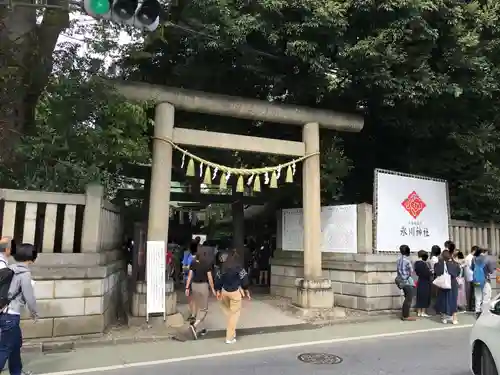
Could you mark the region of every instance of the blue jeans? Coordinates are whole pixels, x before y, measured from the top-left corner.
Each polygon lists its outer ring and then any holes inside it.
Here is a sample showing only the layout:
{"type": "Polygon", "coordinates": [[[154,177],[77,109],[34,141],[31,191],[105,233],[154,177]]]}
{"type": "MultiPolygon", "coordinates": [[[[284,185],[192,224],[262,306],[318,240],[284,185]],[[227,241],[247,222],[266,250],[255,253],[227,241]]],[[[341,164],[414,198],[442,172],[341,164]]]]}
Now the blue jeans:
{"type": "Polygon", "coordinates": [[[22,375],[21,346],[22,348],[22,335],[20,325],[20,315],[0,314],[0,373],[8,361],[9,371],[11,375],[22,375]]]}

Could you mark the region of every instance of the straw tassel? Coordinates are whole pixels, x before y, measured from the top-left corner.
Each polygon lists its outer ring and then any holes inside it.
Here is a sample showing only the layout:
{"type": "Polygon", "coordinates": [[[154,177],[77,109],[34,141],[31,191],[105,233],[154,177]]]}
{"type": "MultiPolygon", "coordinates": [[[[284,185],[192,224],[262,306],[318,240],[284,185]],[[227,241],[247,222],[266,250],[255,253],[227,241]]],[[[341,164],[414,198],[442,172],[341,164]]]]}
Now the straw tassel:
{"type": "Polygon", "coordinates": [[[205,170],[204,180],[203,183],[207,185],[210,185],[211,183],[211,177],[212,177],[210,168],[208,165],[205,170]]]}
{"type": "Polygon", "coordinates": [[[255,192],[261,192],[261,188],[260,177],[259,175],[256,175],[254,179],[253,190],[255,192]]]}
{"type": "Polygon", "coordinates": [[[236,191],[239,192],[244,192],[244,185],[243,176],[240,175],[237,181],[236,191]]]}
{"type": "Polygon", "coordinates": [[[227,183],[226,174],[222,172],[219,185],[219,189],[222,190],[223,190],[227,188],[227,183]]]}
{"type": "Polygon", "coordinates": [[[195,176],[195,168],[194,161],[191,157],[190,160],[189,160],[186,172],[186,176],[192,177],[195,176]]]}
{"type": "Polygon", "coordinates": [[[287,171],[286,178],[285,182],[288,183],[292,183],[293,181],[293,171],[291,166],[288,166],[287,171]]]}
{"type": "Polygon", "coordinates": [[[276,171],[273,171],[271,178],[270,184],[270,188],[277,188],[277,176],[276,171]]]}

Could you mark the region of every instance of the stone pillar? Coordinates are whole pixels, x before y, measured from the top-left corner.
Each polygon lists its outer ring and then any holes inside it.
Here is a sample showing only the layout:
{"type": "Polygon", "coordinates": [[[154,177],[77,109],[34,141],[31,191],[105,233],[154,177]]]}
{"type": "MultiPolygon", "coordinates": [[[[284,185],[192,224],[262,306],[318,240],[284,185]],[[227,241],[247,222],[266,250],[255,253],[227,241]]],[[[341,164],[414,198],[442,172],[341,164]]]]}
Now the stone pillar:
{"type": "MultiPolygon", "coordinates": [[[[147,241],[164,241],[167,246],[168,238],[170,197],[172,168],[172,146],[167,142],[155,138],[153,141],[153,152],[151,174],[149,206],[147,230],[147,241]]],[[[175,107],[169,103],[161,103],[156,106],[155,115],[154,136],[161,138],[172,139],[173,135],[175,107]]],[[[166,294],[173,294],[173,280],[166,280],[166,294]]],[[[131,297],[136,299],[137,290],[143,290],[145,287],[138,281],[136,293],[131,297]]],[[[167,307],[167,315],[172,313],[167,307]]],[[[172,305],[175,311],[175,299],[172,305]]],[[[146,296],[144,295],[144,301],[146,301],[146,296]]]]}
{"type": "Polygon", "coordinates": [[[144,222],[147,222],[149,213],[149,205],[151,186],[151,168],[148,168],[147,171],[144,181],[144,193],[143,191],[144,197],[141,207],[141,217],[144,222]]]}
{"type": "Polygon", "coordinates": [[[364,203],[357,205],[357,254],[373,254],[373,230],[372,209],[372,205],[364,203]]]}
{"type": "Polygon", "coordinates": [[[495,234],[496,230],[496,226],[494,221],[490,221],[489,236],[489,242],[488,246],[493,252],[493,254],[497,254],[498,256],[498,248],[497,250],[498,245],[496,242],[496,236],[495,234]]]}
{"type": "MultiPolygon", "coordinates": [[[[320,154],[307,158],[303,163],[303,235],[304,263],[304,278],[296,279],[297,293],[294,303],[303,308],[332,308],[334,303],[334,298],[331,280],[322,278],[321,239],[321,210],[320,187],[320,154]]],[[[303,141],[305,145],[306,154],[320,152],[319,123],[307,123],[303,129],[303,141]]]]}
{"type": "Polygon", "coordinates": [[[98,252],[101,250],[100,225],[101,225],[100,218],[104,192],[104,188],[99,184],[91,184],[86,187],[85,198],[86,196],[83,223],[81,253],[98,252]]]}
{"type": "MultiPolygon", "coordinates": [[[[320,188],[320,154],[307,158],[303,163],[303,220],[304,234],[303,238],[304,260],[304,277],[307,279],[318,279],[322,276],[321,253],[321,220],[320,215],[321,211],[320,188]]],[[[319,125],[316,123],[309,123],[304,126],[303,133],[303,141],[305,145],[306,154],[319,152],[319,125]]]]}
{"type": "Polygon", "coordinates": [[[243,249],[244,245],[245,233],[244,208],[243,202],[239,199],[231,203],[232,221],[233,235],[233,239],[232,243],[233,247],[239,251],[243,249]]]}
{"type": "Polygon", "coordinates": [[[272,249],[274,250],[278,249],[282,250],[282,224],[282,211],[281,209],[277,211],[276,216],[277,229],[276,230],[276,249],[272,249]]]}
{"type": "MultiPolygon", "coordinates": [[[[168,241],[170,194],[172,166],[172,146],[167,142],[157,139],[153,139],[153,152],[151,172],[151,181],[149,205],[147,239],[149,241],[168,241]]],[[[169,103],[159,103],[156,108],[155,115],[154,136],[163,138],[172,139],[174,124],[174,107],[169,103]]]]}

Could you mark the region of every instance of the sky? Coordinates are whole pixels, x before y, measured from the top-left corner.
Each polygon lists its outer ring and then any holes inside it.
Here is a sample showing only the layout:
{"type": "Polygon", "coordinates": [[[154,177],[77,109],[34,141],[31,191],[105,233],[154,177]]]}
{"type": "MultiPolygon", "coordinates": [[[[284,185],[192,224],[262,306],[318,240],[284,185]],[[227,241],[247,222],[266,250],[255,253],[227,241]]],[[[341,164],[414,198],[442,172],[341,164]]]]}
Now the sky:
{"type": "MultiPolygon", "coordinates": [[[[59,37],[58,44],[59,48],[64,42],[71,42],[80,44],[80,48],[79,53],[83,55],[83,54],[87,52],[87,47],[85,42],[86,36],[88,39],[88,35],[75,33],[68,30],[62,33],[59,37]]],[[[100,21],[93,18],[84,14],[75,12],[70,14],[70,20],[72,21],[76,20],[79,26],[84,25],[90,27],[100,21]]],[[[118,41],[120,45],[124,45],[128,44],[132,42],[132,38],[129,33],[125,31],[121,31],[119,37],[118,41]]]]}

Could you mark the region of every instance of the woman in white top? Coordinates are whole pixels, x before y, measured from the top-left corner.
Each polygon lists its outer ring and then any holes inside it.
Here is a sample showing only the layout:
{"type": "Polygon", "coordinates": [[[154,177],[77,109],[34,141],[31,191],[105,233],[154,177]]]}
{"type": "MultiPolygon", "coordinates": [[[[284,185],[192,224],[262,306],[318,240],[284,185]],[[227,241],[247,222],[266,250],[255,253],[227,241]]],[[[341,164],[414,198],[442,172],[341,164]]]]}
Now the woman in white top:
{"type": "Polygon", "coordinates": [[[431,270],[431,272],[434,272],[434,265],[438,263],[440,255],[441,255],[441,248],[437,245],[433,245],[431,249],[431,256],[429,260],[429,266],[431,270]]]}

